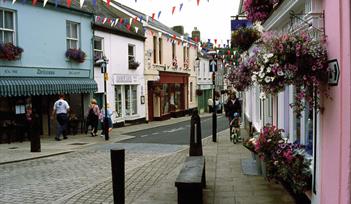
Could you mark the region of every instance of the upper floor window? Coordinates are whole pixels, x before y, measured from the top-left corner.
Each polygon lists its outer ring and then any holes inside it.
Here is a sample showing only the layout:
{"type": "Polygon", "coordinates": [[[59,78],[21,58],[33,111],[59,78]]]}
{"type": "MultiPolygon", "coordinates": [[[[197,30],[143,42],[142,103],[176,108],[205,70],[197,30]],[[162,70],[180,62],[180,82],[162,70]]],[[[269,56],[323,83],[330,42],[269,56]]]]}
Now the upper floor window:
{"type": "Polygon", "coordinates": [[[187,58],[186,53],[187,55],[186,51],[186,47],[183,47],[183,62],[185,63],[187,58]]]}
{"type": "Polygon", "coordinates": [[[162,42],[162,38],[159,38],[159,64],[162,64],[162,45],[163,47],[162,42]]]}
{"type": "Polygon", "coordinates": [[[0,42],[3,43],[15,43],[15,28],[14,21],[15,23],[14,17],[15,19],[15,13],[11,11],[7,10],[1,10],[0,8],[0,42]]]}
{"type": "Polygon", "coordinates": [[[128,45],[128,60],[131,61],[135,61],[135,45],[129,44],[128,45]]]}
{"type": "Polygon", "coordinates": [[[103,38],[99,37],[94,37],[94,61],[99,60],[97,59],[102,59],[103,55],[103,38]]]}
{"type": "Polygon", "coordinates": [[[157,38],[155,35],[153,38],[153,61],[155,65],[157,62],[157,38]]]}
{"type": "Polygon", "coordinates": [[[67,49],[79,49],[79,44],[80,28],[80,24],[78,23],[73,22],[69,21],[66,21],[66,35],[67,45],[67,49]]]}
{"type": "Polygon", "coordinates": [[[172,44],[172,59],[175,59],[176,57],[176,45],[174,41],[172,44]]]}

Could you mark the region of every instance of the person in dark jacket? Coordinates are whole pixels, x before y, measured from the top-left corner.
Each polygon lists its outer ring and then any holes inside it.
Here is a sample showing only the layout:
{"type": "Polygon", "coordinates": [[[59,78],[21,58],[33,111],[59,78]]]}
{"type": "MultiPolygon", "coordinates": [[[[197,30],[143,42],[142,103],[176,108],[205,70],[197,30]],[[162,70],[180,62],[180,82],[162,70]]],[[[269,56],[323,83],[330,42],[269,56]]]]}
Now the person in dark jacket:
{"type": "Polygon", "coordinates": [[[226,116],[229,117],[229,121],[232,121],[234,117],[234,113],[239,113],[239,116],[240,118],[242,113],[241,108],[241,104],[238,98],[237,98],[235,93],[232,93],[226,104],[225,110],[226,108],[226,116]]]}

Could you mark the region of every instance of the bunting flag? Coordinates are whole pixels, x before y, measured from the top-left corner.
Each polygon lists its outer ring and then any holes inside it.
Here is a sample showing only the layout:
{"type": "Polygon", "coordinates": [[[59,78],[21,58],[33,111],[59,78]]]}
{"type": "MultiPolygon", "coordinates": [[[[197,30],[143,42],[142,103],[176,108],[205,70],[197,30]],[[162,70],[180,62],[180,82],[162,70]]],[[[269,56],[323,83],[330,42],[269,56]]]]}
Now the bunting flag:
{"type": "Polygon", "coordinates": [[[109,9],[110,5],[110,1],[112,0],[107,0],[107,6],[109,9]]]}
{"type": "MultiPolygon", "coordinates": [[[[12,3],[13,4],[15,4],[16,0],[13,0],[12,3]]],[[[44,0],[44,4],[45,2],[45,0],[44,0]]],[[[47,1],[48,0],[46,0],[46,1],[47,1]]]]}
{"type": "Polygon", "coordinates": [[[152,21],[154,21],[155,15],[155,13],[152,13],[152,21]]]}
{"type": "MultiPolygon", "coordinates": [[[[97,4],[96,0],[92,0],[93,2],[93,6],[96,7],[96,2],[97,4]]],[[[57,1],[59,0],[55,0],[57,1]]]]}
{"type": "MultiPolygon", "coordinates": [[[[84,3],[84,0],[80,0],[80,7],[81,9],[84,3]]],[[[44,4],[45,2],[46,1],[48,0],[44,0],[44,4]]]]}
{"type": "Polygon", "coordinates": [[[214,39],[214,43],[217,44],[217,39],[214,39]]]}
{"type": "Polygon", "coordinates": [[[158,32],[158,37],[162,38],[160,37],[162,37],[162,32],[158,32]]]}
{"type": "MultiPolygon", "coordinates": [[[[37,0],[32,0],[32,5],[35,6],[37,2],[37,0]]],[[[68,3],[69,2],[71,1],[69,0],[67,0],[67,5],[68,3]]],[[[68,7],[71,5],[69,3],[68,7]]]]}
{"type": "Polygon", "coordinates": [[[95,22],[99,22],[100,20],[100,16],[95,16],[95,22]]]}
{"type": "Polygon", "coordinates": [[[172,9],[172,16],[174,14],[176,7],[177,6],[173,6],[172,9]]]}
{"type": "Polygon", "coordinates": [[[174,33],[173,35],[173,39],[175,40],[176,39],[176,35],[174,33]]]}
{"type": "Polygon", "coordinates": [[[141,16],[139,17],[140,21],[141,23],[143,19],[143,16],[141,16]]]}
{"type": "Polygon", "coordinates": [[[131,25],[133,20],[132,18],[129,18],[129,25],[131,25]]]}
{"type": "Polygon", "coordinates": [[[102,22],[104,25],[107,20],[107,18],[105,17],[102,22]]]}
{"type": "Polygon", "coordinates": [[[179,9],[179,13],[182,9],[183,5],[183,3],[181,3],[179,9]]]}
{"type": "Polygon", "coordinates": [[[200,0],[197,0],[197,6],[199,6],[200,0]]]}
{"type": "Polygon", "coordinates": [[[128,31],[130,31],[131,25],[129,24],[127,24],[126,27],[128,31]]]}
{"type": "MultiPolygon", "coordinates": [[[[161,12],[160,10],[158,13],[158,20],[160,18],[161,12]]],[[[153,18],[153,20],[154,20],[154,19],[153,18]]]]}
{"type": "Polygon", "coordinates": [[[135,32],[138,33],[138,29],[140,29],[136,26],[133,28],[135,28],[135,32]]]}
{"type": "Polygon", "coordinates": [[[137,15],[133,20],[133,23],[136,24],[138,19],[137,15]]]}

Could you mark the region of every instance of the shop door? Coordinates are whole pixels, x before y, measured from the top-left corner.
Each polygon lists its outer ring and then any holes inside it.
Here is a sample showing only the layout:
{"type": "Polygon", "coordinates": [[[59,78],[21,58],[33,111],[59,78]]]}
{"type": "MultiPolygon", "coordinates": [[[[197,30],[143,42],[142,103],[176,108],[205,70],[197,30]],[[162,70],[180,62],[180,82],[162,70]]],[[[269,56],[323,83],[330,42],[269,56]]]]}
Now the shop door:
{"type": "Polygon", "coordinates": [[[153,89],[154,85],[153,87],[153,82],[150,82],[149,80],[148,85],[148,119],[149,121],[153,121],[154,116],[153,103],[153,89]]]}

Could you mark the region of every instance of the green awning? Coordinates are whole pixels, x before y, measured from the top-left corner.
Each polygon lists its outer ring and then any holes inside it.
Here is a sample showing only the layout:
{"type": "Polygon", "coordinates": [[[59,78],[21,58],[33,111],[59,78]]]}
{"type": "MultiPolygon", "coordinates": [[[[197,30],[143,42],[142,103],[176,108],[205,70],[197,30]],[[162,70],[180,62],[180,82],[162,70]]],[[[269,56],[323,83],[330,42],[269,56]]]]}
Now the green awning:
{"type": "Polygon", "coordinates": [[[63,93],[66,94],[91,93],[97,91],[97,86],[96,82],[92,79],[83,78],[0,78],[0,96],[6,97],[17,96],[43,95],[51,95],[63,93]]]}

